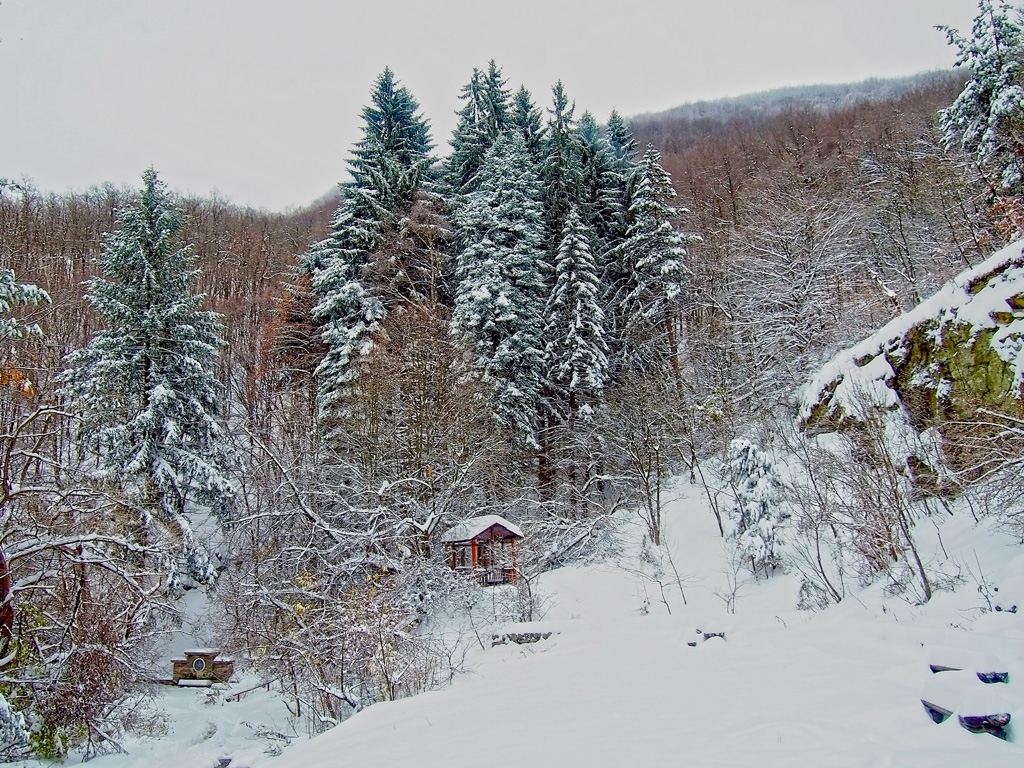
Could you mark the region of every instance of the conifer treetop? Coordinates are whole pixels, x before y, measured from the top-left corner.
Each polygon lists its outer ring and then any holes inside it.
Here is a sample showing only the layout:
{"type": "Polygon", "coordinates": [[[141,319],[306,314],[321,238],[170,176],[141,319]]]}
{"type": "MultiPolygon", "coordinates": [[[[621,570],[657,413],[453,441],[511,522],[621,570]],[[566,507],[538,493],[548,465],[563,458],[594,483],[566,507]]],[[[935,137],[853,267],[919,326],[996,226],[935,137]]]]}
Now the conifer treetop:
{"type": "Polygon", "coordinates": [[[629,168],[635,160],[635,156],[638,144],[620,114],[613,108],[606,127],[608,142],[621,170],[629,168]]]}
{"type": "Polygon", "coordinates": [[[390,68],[386,68],[376,80],[371,96],[371,103],[362,109],[363,136],[353,149],[353,159],[349,161],[350,170],[356,186],[364,186],[371,162],[382,156],[390,157],[400,165],[407,168],[422,163],[433,147],[429,133],[429,122],[419,113],[420,107],[417,101],[405,87],[401,86],[390,68]]]}
{"type": "Polygon", "coordinates": [[[486,154],[501,133],[509,129],[513,115],[510,108],[508,85],[496,63],[492,58],[486,72],[474,67],[469,83],[462,88],[459,98],[466,103],[457,113],[459,119],[450,142],[453,151],[446,162],[446,172],[448,185],[458,193],[464,193],[472,190],[486,154]]]}
{"type": "Polygon", "coordinates": [[[1024,190],[1024,38],[1022,13],[1004,0],[980,0],[970,39],[948,26],[937,27],[960,52],[955,65],[970,67],[970,77],[954,103],[938,115],[948,148],[957,147],[973,156],[980,169],[992,169],[997,177],[993,182],[1000,190],[1015,194],[1024,190]]]}

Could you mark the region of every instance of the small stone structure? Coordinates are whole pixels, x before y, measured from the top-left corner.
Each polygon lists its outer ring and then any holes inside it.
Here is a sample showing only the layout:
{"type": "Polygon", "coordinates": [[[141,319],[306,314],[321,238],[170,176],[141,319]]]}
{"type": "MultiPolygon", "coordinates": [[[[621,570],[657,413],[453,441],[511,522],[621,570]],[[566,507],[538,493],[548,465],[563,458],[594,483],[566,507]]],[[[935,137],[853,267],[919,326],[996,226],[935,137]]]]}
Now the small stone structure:
{"type": "Polygon", "coordinates": [[[184,658],[175,658],[171,660],[173,665],[172,676],[174,683],[180,686],[201,685],[209,685],[215,682],[223,683],[228,682],[234,671],[234,661],[230,659],[217,659],[221,649],[209,648],[184,650],[184,658]]]}

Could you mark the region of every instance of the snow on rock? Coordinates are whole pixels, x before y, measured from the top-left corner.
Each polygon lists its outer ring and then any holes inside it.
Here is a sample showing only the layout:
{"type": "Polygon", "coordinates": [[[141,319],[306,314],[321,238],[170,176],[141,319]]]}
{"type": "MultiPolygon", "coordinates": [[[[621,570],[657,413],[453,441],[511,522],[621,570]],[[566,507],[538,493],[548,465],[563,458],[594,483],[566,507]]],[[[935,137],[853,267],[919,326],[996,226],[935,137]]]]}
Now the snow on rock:
{"type": "Polygon", "coordinates": [[[978,401],[997,410],[1007,397],[1017,398],[1024,376],[1024,259],[1020,242],[1009,245],[972,269],[963,272],[915,308],[893,319],[875,334],[835,356],[802,391],[800,420],[810,432],[826,432],[837,428],[847,419],[856,417],[865,404],[889,410],[902,402],[916,427],[925,424],[929,415],[977,406],[978,401]]]}

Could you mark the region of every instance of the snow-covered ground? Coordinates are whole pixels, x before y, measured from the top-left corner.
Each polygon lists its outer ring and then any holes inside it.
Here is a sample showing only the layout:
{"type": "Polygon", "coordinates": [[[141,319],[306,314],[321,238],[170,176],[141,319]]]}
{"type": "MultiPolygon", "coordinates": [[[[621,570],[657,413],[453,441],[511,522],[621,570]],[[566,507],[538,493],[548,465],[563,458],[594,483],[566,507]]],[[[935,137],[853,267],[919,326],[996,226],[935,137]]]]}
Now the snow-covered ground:
{"type": "MultiPolygon", "coordinates": [[[[234,768],[315,768],[340,765],[409,765],[432,768],[467,762],[498,766],[549,765],[631,766],[640,765],[759,766],[1024,766],[1024,706],[1024,548],[966,516],[945,520],[940,537],[950,557],[942,569],[965,576],[956,592],[942,591],[921,608],[872,586],[819,615],[795,611],[797,582],[783,573],[757,583],[742,575],[732,614],[727,609],[731,574],[703,489],[683,484],[666,512],[668,538],[687,601],[684,605],[671,567],[660,588],[635,541],[618,564],[556,569],[540,579],[548,606],[541,628],[555,634],[534,644],[477,648],[468,660],[470,669],[445,689],[399,701],[375,705],[318,738],[297,737],[277,758],[267,754],[276,733],[291,734],[296,730],[281,699],[261,690],[236,703],[223,697],[248,685],[242,682],[221,693],[169,688],[160,703],[170,714],[171,730],[160,739],[124,743],[130,754],[96,758],[95,768],[151,768],[156,765],[214,768],[223,757],[234,768]],[[962,729],[955,715],[990,709],[1012,713],[1009,741],[962,729]],[[942,699],[955,716],[936,725],[921,705],[921,698],[942,699]],[[977,588],[981,577],[1000,588],[989,600],[1007,609],[1019,602],[1021,611],[982,612],[987,602],[977,588]],[[974,671],[1009,671],[1009,684],[984,685],[974,671]],[[967,667],[965,672],[930,672],[929,662],[967,667]],[[726,633],[706,640],[704,633],[726,633]]],[[[935,526],[924,520],[918,527],[920,538],[935,526]]],[[[930,545],[937,566],[940,546],[930,545]]]]}

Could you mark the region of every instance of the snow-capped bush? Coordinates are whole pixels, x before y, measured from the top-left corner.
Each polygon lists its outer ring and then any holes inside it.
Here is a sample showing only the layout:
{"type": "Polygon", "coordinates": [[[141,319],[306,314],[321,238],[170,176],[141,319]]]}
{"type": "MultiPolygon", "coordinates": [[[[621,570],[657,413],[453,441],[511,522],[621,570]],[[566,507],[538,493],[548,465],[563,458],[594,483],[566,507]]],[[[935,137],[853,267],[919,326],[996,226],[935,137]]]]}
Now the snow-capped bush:
{"type": "Polygon", "coordinates": [[[0,693],[0,759],[5,761],[23,757],[28,751],[29,740],[30,736],[24,716],[10,705],[4,696],[0,693]]]}
{"type": "Polygon", "coordinates": [[[734,493],[734,502],[729,515],[730,530],[727,534],[735,539],[742,554],[750,558],[753,568],[758,569],[777,566],[780,562],[777,550],[778,528],[782,520],[782,512],[776,501],[776,493],[783,483],[769,456],[745,439],[732,440],[729,448],[727,466],[727,476],[734,493]]]}

